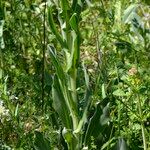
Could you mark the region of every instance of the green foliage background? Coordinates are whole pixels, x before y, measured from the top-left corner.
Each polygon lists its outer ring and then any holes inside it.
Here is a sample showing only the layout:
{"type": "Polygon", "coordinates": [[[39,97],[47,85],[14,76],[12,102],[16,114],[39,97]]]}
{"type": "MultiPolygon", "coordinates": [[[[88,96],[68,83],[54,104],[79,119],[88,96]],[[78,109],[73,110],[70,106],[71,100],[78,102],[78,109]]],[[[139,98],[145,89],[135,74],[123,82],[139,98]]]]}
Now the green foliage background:
{"type": "Polygon", "coordinates": [[[150,16],[149,1],[130,0],[116,0],[108,1],[102,0],[56,1],[49,1],[45,2],[40,0],[1,0],[0,3],[0,135],[0,149],[13,149],[17,150],[36,149],[42,150],[51,149],[78,149],[108,149],[116,149],[120,150],[124,149],[141,150],[139,149],[149,150],[150,146],[150,68],[149,62],[150,58],[150,16]],[[76,38],[71,44],[66,42],[74,37],[79,37],[80,42],[76,45],[81,51],[77,54],[64,50],[72,47],[76,44],[76,38]],[[68,25],[60,24],[60,19],[67,21],[64,16],[65,8],[68,18],[70,19],[68,25]],[[65,104],[69,98],[76,97],[77,101],[72,104],[65,104]],[[75,87],[70,86],[73,76],[74,71],[76,75],[75,80],[75,87]],[[57,32],[54,31],[50,19],[50,15],[52,16],[57,32]],[[68,35],[69,39],[65,39],[64,33],[68,35]],[[77,64],[75,58],[78,58],[79,53],[80,57],[77,64]],[[74,123],[77,119],[77,129],[74,123]],[[67,86],[63,86],[64,81],[67,86]],[[60,34],[60,40],[57,34],[60,34]],[[68,6],[76,6],[75,8],[68,6]],[[68,92],[68,96],[64,95],[68,92]]]}

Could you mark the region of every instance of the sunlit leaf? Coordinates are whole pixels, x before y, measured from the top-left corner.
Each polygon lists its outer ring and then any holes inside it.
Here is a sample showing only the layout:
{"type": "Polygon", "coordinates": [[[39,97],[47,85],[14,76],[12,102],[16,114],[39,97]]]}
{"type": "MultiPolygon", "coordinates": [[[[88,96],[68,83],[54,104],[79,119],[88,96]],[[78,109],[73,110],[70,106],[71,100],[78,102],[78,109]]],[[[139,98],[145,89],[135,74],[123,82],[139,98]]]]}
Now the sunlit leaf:
{"type": "Polygon", "coordinates": [[[15,118],[18,114],[19,104],[17,104],[15,111],[15,118]]]}
{"type": "Polygon", "coordinates": [[[101,150],[105,150],[109,145],[110,147],[110,144],[115,140],[114,136],[112,139],[108,140],[109,141],[105,143],[101,148],[101,150]]]}
{"type": "Polygon", "coordinates": [[[126,96],[125,92],[123,90],[119,89],[118,89],[112,93],[114,94],[112,95],[119,96],[126,96]]]}
{"type": "Polygon", "coordinates": [[[110,119],[109,114],[109,103],[103,108],[103,112],[100,118],[100,122],[102,126],[103,125],[107,124],[110,119]]]}
{"type": "Polygon", "coordinates": [[[104,83],[103,85],[102,83],[102,97],[103,99],[106,98],[105,87],[104,83]]]}
{"type": "Polygon", "coordinates": [[[131,22],[131,18],[133,14],[133,11],[134,13],[139,5],[137,4],[131,4],[124,12],[123,18],[123,22],[128,23],[130,20],[131,22]]]}

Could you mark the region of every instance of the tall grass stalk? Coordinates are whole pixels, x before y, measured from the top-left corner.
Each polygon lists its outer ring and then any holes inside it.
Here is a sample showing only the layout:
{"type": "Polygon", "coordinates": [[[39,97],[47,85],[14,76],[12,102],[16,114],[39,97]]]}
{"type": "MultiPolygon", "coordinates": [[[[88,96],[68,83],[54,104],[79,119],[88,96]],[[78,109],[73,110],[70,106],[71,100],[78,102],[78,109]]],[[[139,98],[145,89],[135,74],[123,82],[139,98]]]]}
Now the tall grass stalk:
{"type": "Polygon", "coordinates": [[[138,106],[139,114],[141,121],[141,126],[142,134],[143,142],[144,150],[147,150],[147,145],[146,138],[145,129],[143,121],[143,116],[142,111],[141,100],[139,94],[137,94],[138,106]]]}

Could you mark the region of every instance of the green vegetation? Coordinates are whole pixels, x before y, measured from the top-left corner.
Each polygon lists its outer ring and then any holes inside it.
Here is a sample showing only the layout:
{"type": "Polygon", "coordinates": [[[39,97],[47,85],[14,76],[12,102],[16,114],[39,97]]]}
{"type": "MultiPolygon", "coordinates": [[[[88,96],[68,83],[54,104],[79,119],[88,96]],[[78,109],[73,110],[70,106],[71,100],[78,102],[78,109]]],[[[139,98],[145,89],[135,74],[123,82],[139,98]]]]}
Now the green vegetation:
{"type": "Polygon", "coordinates": [[[149,1],[129,0],[114,0],[110,1],[100,0],[53,0],[49,1],[35,0],[1,0],[0,3],[0,150],[64,150],[143,150],[150,150],[150,62],[150,16],[149,1]]]}

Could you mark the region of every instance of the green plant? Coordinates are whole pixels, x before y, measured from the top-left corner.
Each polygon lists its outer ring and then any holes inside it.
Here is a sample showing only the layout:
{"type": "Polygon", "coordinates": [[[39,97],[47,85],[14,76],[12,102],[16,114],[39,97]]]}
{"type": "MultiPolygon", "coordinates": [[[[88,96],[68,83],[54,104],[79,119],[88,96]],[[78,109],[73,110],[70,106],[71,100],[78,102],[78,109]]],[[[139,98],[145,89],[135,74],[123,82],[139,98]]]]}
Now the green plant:
{"type": "Polygon", "coordinates": [[[78,90],[77,84],[80,60],[80,47],[81,39],[80,34],[79,25],[81,18],[81,12],[84,8],[83,3],[85,2],[74,1],[70,4],[67,0],[61,0],[63,1],[53,3],[49,6],[48,11],[48,18],[49,24],[51,31],[55,36],[59,43],[61,47],[61,51],[63,55],[63,61],[62,63],[59,57],[58,51],[55,50],[54,46],[50,45],[48,47],[50,54],[51,60],[53,64],[56,71],[53,80],[52,92],[53,100],[53,105],[56,111],[61,119],[63,127],[62,134],[68,146],[68,149],[80,149],[83,147],[90,146],[91,141],[91,137],[94,136],[94,139],[97,138],[102,131],[103,130],[103,126],[107,124],[108,120],[107,112],[110,106],[104,106],[104,111],[101,107],[101,104],[97,104],[97,108],[94,115],[90,120],[84,132],[85,125],[88,115],[87,115],[91,102],[90,98],[91,94],[91,88],[89,82],[89,78],[84,62],[82,66],[84,72],[85,84],[84,82],[85,88],[85,94],[83,100],[83,107],[80,108],[79,103],[82,101],[78,99],[78,95],[77,88],[78,90]],[[53,9],[55,8],[58,14],[59,26],[57,30],[56,24],[53,17],[53,9]],[[80,113],[81,108],[82,110],[80,113]]]}
{"type": "Polygon", "coordinates": [[[144,1],[134,0],[130,1],[124,0],[114,0],[110,1],[98,0],[53,0],[49,1],[37,0],[1,0],[0,3],[0,134],[0,149],[13,149],[18,150],[34,149],[38,150],[49,149],[84,149],[82,150],[91,149],[106,150],[117,149],[148,150],[150,146],[150,128],[149,124],[150,112],[149,102],[150,95],[149,58],[150,40],[149,21],[149,10],[148,1],[144,1]]]}

